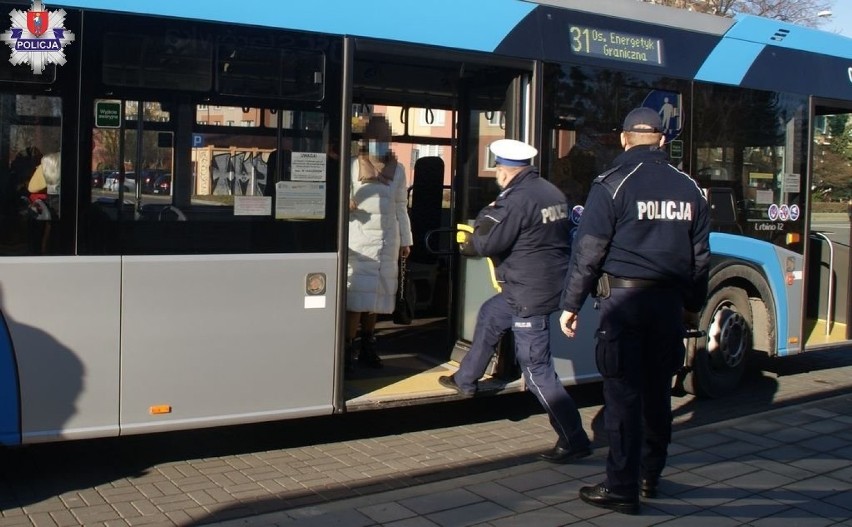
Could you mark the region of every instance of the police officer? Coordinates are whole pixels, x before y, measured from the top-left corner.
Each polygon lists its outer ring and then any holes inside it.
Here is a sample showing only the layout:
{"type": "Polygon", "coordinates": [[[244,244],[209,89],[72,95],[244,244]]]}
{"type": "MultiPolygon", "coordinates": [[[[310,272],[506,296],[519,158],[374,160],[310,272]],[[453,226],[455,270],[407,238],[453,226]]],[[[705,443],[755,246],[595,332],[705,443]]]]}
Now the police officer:
{"type": "Polygon", "coordinates": [[[483,304],[479,311],[471,348],[454,375],[439,377],[439,384],[465,396],[473,396],[502,335],[511,328],[514,334],[516,359],[522,371],[526,385],[544,407],[559,438],[554,449],[540,455],[542,459],[556,463],[567,463],[591,454],[590,442],[575,404],[561,383],[555,371],[550,351],[549,315],[559,309],[560,287],[554,284],[563,284],[570,255],[569,234],[572,227],[564,194],[555,186],[541,177],[531,162],[538,150],[517,140],[501,139],[489,146],[496,157],[496,178],[501,191],[496,200],[478,214],[472,234],[461,243],[462,255],[490,257],[495,265],[495,273],[502,290],[483,304]]]}
{"type": "Polygon", "coordinates": [[[672,373],[683,362],[683,310],[698,312],[706,296],[709,266],[709,223],[706,198],[693,180],[670,164],[663,149],[664,140],[659,114],[650,108],[636,108],[626,116],[620,141],[625,151],[614,160],[613,168],[594,179],[576,236],[562,301],[561,330],[571,338],[577,326],[577,313],[596,285],[601,318],[597,335],[596,364],[603,378],[605,428],[610,445],[605,482],[580,489],[580,498],[590,504],[628,514],[639,513],[639,496],[655,497],[659,478],[665,465],[671,434],[671,393],[672,373]]]}

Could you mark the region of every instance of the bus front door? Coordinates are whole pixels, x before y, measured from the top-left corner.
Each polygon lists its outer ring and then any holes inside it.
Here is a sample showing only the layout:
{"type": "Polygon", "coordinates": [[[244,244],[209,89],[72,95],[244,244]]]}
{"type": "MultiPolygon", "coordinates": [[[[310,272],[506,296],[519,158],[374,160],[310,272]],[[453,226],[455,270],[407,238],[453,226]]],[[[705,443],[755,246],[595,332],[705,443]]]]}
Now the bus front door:
{"type": "Polygon", "coordinates": [[[850,276],[852,272],[850,221],[852,221],[852,170],[847,162],[849,147],[843,139],[849,135],[852,108],[829,104],[816,106],[813,127],[810,215],[810,234],[808,242],[805,320],[804,335],[806,348],[829,346],[849,341],[852,337],[852,329],[849,324],[849,315],[852,308],[852,300],[850,276]]]}

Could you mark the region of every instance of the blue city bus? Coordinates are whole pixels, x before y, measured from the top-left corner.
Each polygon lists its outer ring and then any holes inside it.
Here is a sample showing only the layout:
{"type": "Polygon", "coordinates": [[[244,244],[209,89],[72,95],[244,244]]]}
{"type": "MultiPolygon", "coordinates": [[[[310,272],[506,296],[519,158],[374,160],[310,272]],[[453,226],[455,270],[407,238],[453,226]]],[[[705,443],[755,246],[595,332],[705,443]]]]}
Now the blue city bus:
{"type": "MultiPolygon", "coordinates": [[[[535,164],[580,207],[592,181],[619,152],[619,122],[632,107],[644,105],[659,111],[672,161],[698,181],[711,203],[713,267],[710,292],[699,322],[708,337],[692,340],[678,383],[695,395],[721,396],[734,390],[752,353],[786,356],[814,348],[849,344],[849,217],[844,206],[830,214],[814,212],[817,183],[833,176],[822,163],[831,135],[852,113],[852,39],[752,16],[723,18],[622,0],[485,0],[416,2],[325,0],[290,2],[250,9],[222,1],[138,2],[127,0],[67,0],[55,2],[0,2],[5,21],[0,69],[0,205],[0,445],[14,445],[268,421],[456,399],[436,378],[452,372],[469,347],[478,306],[494,292],[486,260],[460,257],[454,243],[457,225],[467,225],[498,194],[488,144],[499,138],[525,139],[540,150],[535,164]],[[392,123],[395,156],[406,169],[414,243],[407,270],[415,321],[401,326],[382,316],[378,343],[384,369],[359,369],[344,379],[343,352],[351,166],[367,120],[378,114],[392,123]]],[[[593,356],[596,311],[591,300],[582,310],[579,336],[569,342],[552,323],[554,362],[566,386],[599,381],[593,356]]],[[[483,394],[524,391],[507,335],[479,387],[483,394]]]]}

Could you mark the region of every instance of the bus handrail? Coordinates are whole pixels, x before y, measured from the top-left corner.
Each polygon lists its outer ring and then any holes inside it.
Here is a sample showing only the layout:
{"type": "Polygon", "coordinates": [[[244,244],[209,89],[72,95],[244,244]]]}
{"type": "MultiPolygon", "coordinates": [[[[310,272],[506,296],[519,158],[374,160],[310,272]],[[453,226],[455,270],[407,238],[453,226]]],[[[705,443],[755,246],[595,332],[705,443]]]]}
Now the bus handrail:
{"type": "Polygon", "coordinates": [[[827,243],[829,248],[829,277],[827,299],[827,309],[825,335],[826,337],[830,336],[830,329],[833,324],[833,279],[834,273],[833,269],[834,257],[834,245],[830,238],[825,233],[817,231],[812,231],[811,237],[824,239],[827,243]]]}

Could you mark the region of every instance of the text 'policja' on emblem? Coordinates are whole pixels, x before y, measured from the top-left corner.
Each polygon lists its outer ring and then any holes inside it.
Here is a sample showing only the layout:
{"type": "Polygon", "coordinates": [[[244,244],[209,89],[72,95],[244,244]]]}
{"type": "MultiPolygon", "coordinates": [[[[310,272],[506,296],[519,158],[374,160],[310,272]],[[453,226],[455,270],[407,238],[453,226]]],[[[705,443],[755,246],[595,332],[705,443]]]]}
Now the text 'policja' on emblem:
{"type": "Polygon", "coordinates": [[[7,43],[11,49],[10,63],[14,65],[29,64],[34,74],[41,75],[49,63],[62,65],[66,62],[64,47],[75,40],[74,34],[64,28],[66,13],[63,9],[48,11],[40,0],[34,0],[29,11],[14,10],[10,11],[11,28],[0,36],[0,40],[7,43]]]}

